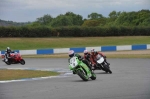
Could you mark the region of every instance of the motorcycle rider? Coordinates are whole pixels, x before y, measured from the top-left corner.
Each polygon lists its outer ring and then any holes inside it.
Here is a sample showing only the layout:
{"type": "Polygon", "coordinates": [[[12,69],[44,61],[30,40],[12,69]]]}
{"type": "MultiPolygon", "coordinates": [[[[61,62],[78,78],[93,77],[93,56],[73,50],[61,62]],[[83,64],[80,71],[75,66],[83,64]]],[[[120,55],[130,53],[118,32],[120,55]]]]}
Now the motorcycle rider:
{"type": "Polygon", "coordinates": [[[86,50],[84,50],[83,54],[84,52],[84,59],[85,59],[90,62],[91,60],[91,54],[86,50]]]}
{"type": "MultiPolygon", "coordinates": [[[[86,59],[89,63],[90,65],[95,64],[95,63],[92,58],[91,53],[86,50],[84,50],[84,59],[86,59]]],[[[92,66],[89,67],[94,68],[92,66]]]]}
{"type": "Polygon", "coordinates": [[[15,52],[11,50],[10,47],[7,47],[5,52],[5,56],[3,61],[7,61],[8,59],[9,57],[10,59],[10,53],[14,53],[15,52]]]}
{"type": "Polygon", "coordinates": [[[96,57],[99,53],[102,57],[104,57],[105,62],[108,63],[109,66],[111,64],[107,62],[106,57],[103,53],[96,51],[94,50],[96,49],[92,49],[91,52],[92,62],[93,60],[92,69],[95,70],[96,68],[96,57]]]}
{"type": "MultiPolygon", "coordinates": [[[[68,53],[70,58],[67,60],[70,61],[70,59],[74,56],[78,57],[79,60],[83,60],[81,61],[86,64],[92,73],[92,70],[90,64],[86,61],[88,60],[86,60],[80,55],[74,52],[74,50],[70,50],[69,53],[68,53]]],[[[72,73],[75,74],[75,72],[72,73]]]]}

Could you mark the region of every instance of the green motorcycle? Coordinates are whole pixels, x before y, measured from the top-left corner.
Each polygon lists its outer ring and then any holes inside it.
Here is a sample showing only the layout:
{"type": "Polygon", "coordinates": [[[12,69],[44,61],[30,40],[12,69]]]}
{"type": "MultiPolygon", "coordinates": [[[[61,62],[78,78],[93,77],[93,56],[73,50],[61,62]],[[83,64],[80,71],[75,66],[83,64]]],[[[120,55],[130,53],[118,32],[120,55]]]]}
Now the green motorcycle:
{"type": "Polygon", "coordinates": [[[69,66],[70,70],[72,70],[75,74],[79,75],[79,77],[85,81],[88,81],[90,77],[93,81],[94,80],[96,79],[96,76],[94,72],[91,72],[91,71],[86,64],[81,61],[83,60],[79,60],[78,57],[75,56],[73,57],[69,60],[69,66]]]}

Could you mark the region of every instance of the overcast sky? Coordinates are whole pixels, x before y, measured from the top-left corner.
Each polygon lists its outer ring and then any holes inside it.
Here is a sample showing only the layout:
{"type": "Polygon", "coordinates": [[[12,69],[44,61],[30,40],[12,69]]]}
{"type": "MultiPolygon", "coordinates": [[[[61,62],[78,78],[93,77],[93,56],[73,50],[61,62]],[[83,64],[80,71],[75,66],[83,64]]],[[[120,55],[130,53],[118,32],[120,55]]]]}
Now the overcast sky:
{"type": "Polygon", "coordinates": [[[94,12],[101,14],[106,17],[108,17],[108,14],[114,10],[118,12],[119,11],[123,12],[124,11],[128,12],[133,11],[138,11],[144,9],[149,9],[150,11],[150,0],[0,0],[0,19],[2,20],[18,22],[28,22],[28,21],[32,22],[36,20],[37,18],[42,17],[47,14],[52,15],[50,16],[55,17],[59,15],[60,14],[64,14],[67,12],[73,12],[73,13],[81,15],[83,18],[87,18],[88,15],[94,12]]]}

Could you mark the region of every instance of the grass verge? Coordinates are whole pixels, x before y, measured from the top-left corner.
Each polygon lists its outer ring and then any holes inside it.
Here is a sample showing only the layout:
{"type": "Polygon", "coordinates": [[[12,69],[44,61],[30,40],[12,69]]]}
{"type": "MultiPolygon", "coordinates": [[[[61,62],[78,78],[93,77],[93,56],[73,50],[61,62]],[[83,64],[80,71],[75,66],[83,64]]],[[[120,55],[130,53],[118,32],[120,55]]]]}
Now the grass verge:
{"type": "Polygon", "coordinates": [[[56,76],[60,74],[57,72],[50,71],[46,71],[32,70],[17,70],[5,69],[7,70],[3,69],[1,70],[0,71],[0,81],[7,80],[15,80],[29,78],[43,77],[50,76],[56,76]]]}
{"type": "Polygon", "coordinates": [[[13,50],[23,50],[38,49],[55,48],[62,48],[79,47],[85,47],[102,46],[120,45],[125,45],[142,44],[150,44],[150,36],[122,36],[120,37],[69,37],[47,38],[1,38],[0,41],[0,50],[5,50],[8,46],[13,50]]]}

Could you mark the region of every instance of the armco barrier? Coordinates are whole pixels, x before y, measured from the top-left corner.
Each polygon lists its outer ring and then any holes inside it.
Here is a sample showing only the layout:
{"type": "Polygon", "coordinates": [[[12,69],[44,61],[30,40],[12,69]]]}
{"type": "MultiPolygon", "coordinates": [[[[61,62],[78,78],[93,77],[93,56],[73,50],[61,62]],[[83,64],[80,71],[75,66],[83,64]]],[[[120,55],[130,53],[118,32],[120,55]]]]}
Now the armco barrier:
{"type": "MultiPolygon", "coordinates": [[[[150,44],[142,44],[138,45],[127,45],[111,46],[104,46],[92,47],[88,47],[72,48],[63,48],[57,49],[59,48],[53,49],[45,49],[29,50],[14,50],[20,53],[22,55],[32,55],[47,54],[56,54],[63,53],[67,53],[70,51],[68,50],[73,50],[77,53],[82,53],[85,49],[89,51],[92,49],[95,49],[97,51],[103,51],[101,52],[108,51],[116,51],[131,50],[146,50],[150,49],[150,44]]],[[[5,51],[0,51],[1,54],[4,54],[5,51]]]]}

